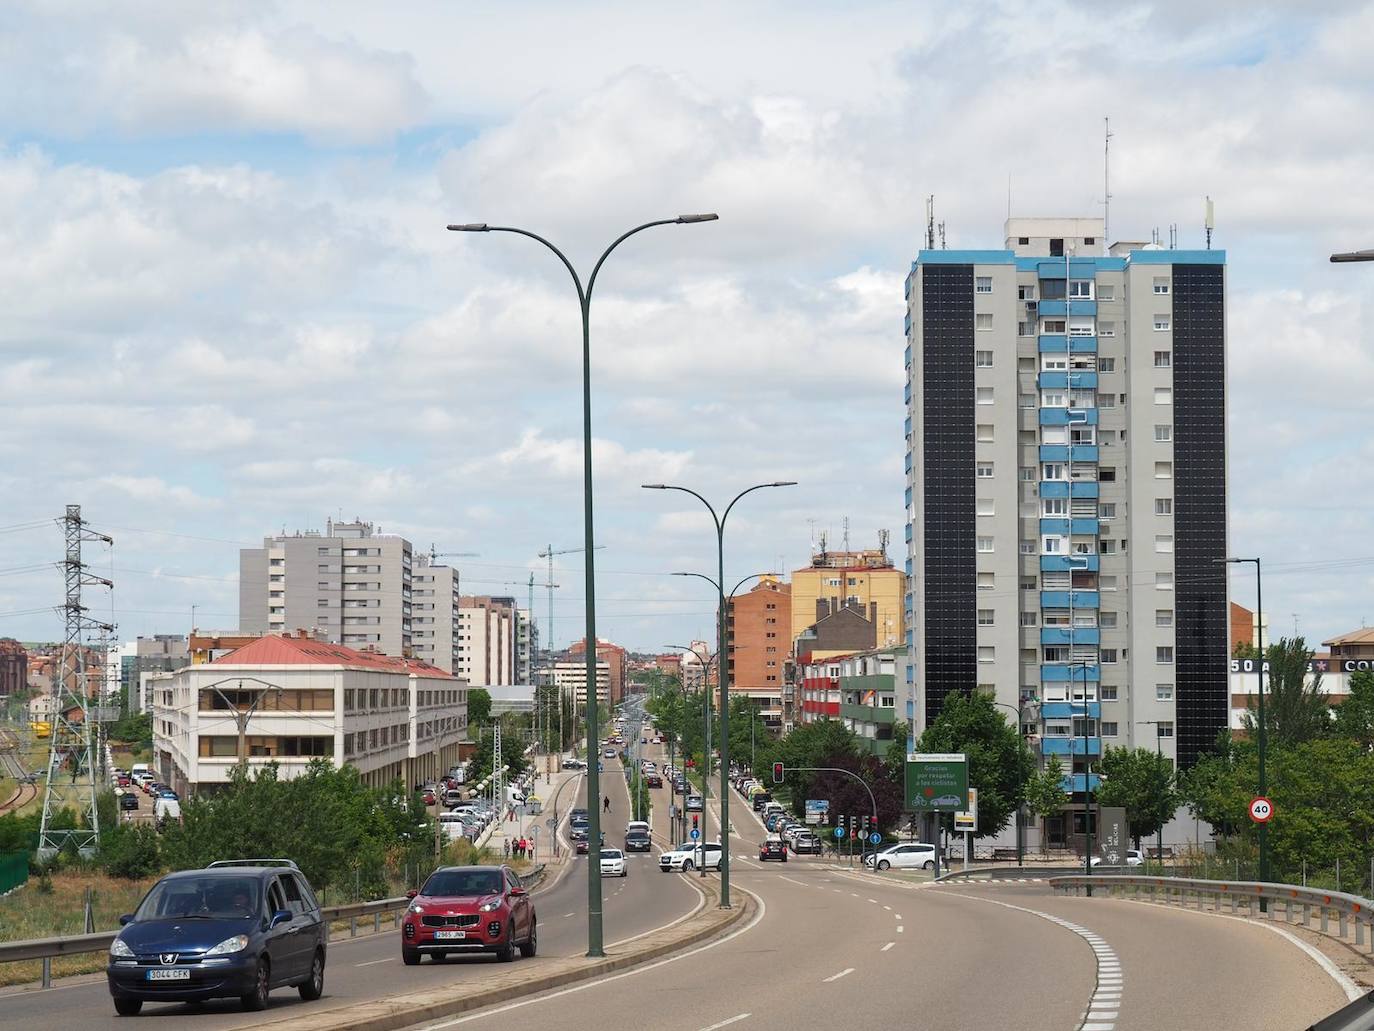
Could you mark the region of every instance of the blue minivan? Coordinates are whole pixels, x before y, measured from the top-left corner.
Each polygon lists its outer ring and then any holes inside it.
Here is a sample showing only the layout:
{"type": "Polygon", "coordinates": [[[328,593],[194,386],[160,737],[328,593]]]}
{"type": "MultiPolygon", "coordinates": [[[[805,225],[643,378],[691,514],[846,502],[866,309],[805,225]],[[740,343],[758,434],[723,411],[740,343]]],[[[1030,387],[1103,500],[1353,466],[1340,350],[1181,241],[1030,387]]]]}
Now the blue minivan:
{"type": "Polygon", "coordinates": [[[120,918],[123,928],[110,946],[107,978],[116,1011],[125,1016],[137,1015],[145,1002],[196,1002],[216,998],[239,998],[245,1010],[264,1010],[273,987],[296,986],[303,1000],[313,1001],[322,995],[327,940],[319,906],[305,877],[290,860],[248,860],[212,863],[209,868],[171,873],[155,883],[134,913],[120,918]]]}

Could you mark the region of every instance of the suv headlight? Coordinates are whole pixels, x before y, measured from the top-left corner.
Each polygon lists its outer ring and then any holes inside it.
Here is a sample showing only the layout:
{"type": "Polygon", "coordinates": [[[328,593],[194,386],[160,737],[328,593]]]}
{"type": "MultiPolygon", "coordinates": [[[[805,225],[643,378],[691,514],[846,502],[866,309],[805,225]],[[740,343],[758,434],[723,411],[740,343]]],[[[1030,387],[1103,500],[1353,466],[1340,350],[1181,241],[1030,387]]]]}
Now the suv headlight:
{"type": "Polygon", "coordinates": [[[408,913],[419,915],[424,913],[424,906],[417,902],[411,904],[408,908],[408,913]]]}
{"type": "Polygon", "coordinates": [[[112,942],[109,949],[109,953],[112,958],[133,958],[135,954],[121,938],[117,937],[112,942]]]}
{"type": "Polygon", "coordinates": [[[226,955],[242,951],[248,947],[249,939],[247,935],[240,934],[224,940],[206,952],[205,957],[226,955]]]}
{"type": "Polygon", "coordinates": [[[492,912],[500,908],[502,901],[499,897],[485,903],[479,907],[479,911],[485,913],[492,912]]]}

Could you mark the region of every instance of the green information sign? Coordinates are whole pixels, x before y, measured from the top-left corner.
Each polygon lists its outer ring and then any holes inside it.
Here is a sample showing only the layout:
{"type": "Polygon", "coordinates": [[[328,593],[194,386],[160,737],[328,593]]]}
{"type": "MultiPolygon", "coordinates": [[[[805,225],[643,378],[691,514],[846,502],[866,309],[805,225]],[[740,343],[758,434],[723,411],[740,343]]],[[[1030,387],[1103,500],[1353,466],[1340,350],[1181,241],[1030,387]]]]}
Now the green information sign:
{"type": "Polygon", "coordinates": [[[962,753],[909,753],[905,769],[905,802],[907,810],[915,812],[955,812],[968,810],[968,776],[966,755],[962,753]]]}

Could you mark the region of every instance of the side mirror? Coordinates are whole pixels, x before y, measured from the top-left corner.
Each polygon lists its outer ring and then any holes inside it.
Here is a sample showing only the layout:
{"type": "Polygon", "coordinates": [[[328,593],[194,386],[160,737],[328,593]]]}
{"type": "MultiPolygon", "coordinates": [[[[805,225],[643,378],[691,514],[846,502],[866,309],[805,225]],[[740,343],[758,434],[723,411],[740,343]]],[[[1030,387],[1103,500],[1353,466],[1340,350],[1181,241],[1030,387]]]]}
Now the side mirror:
{"type": "Polygon", "coordinates": [[[274,928],[280,924],[289,923],[292,918],[292,912],[285,910],[280,910],[273,913],[268,929],[274,928]]]}
{"type": "Polygon", "coordinates": [[[526,889],[522,887],[511,887],[509,894],[513,897],[521,897],[527,895],[526,889]]]}
{"type": "Polygon", "coordinates": [[[405,897],[409,899],[413,899],[417,897],[418,891],[414,889],[410,889],[405,892],[405,897]]]}
{"type": "Polygon", "coordinates": [[[134,918],[133,914],[124,914],[119,916],[118,921],[121,926],[125,926],[132,922],[134,918]]]}

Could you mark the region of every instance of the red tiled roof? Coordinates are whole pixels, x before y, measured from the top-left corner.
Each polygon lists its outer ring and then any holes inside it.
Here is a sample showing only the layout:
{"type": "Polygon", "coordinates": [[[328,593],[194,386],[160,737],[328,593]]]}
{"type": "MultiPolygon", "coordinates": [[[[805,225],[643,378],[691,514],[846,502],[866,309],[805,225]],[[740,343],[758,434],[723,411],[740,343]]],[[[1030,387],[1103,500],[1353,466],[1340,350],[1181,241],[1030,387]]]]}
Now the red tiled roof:
{"type": "Polygon", "coordinates": [[[429,678],[455,679],[450,673],[420,660],[399,658],[374,652],[365,652],[340,645],[308,638],[267,635],[214,660],[211,665],[314,665],[361,669],[375,669],[401,673],[412,673],[429,678]]]}
{"type": "Polygon", "coordinates": [[[1322,643],[1328,647],[1334,645],[1339,646],[1357,644],[1365,644],[1374,643],[1374,628],[1362,628],[1336,637],[1322,643]]]}

